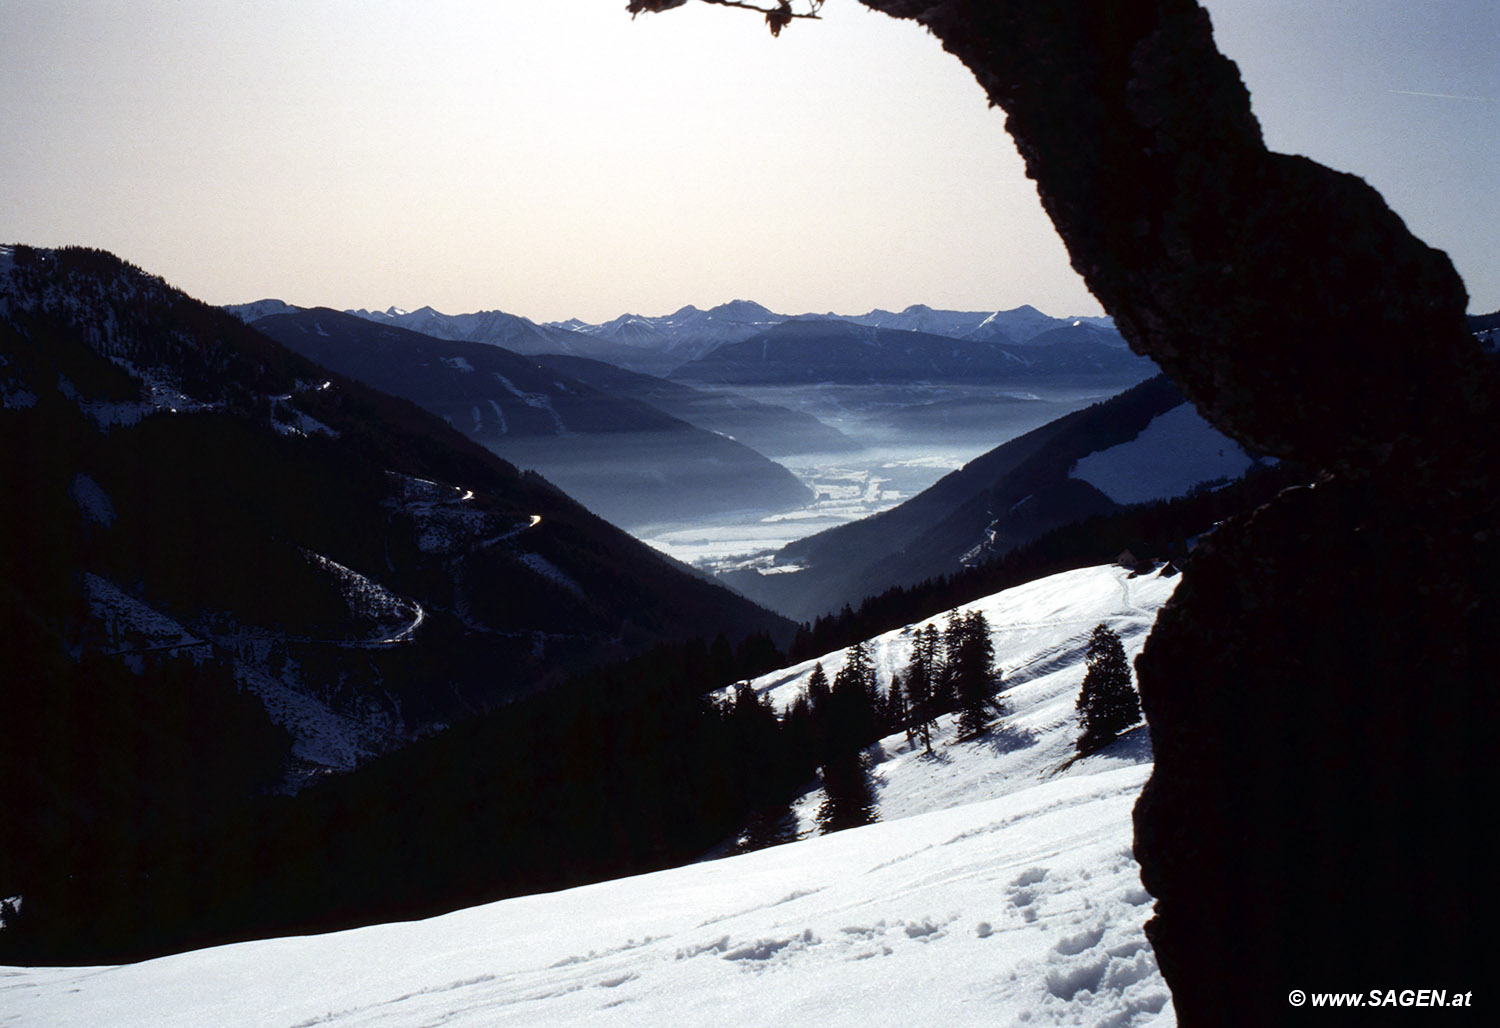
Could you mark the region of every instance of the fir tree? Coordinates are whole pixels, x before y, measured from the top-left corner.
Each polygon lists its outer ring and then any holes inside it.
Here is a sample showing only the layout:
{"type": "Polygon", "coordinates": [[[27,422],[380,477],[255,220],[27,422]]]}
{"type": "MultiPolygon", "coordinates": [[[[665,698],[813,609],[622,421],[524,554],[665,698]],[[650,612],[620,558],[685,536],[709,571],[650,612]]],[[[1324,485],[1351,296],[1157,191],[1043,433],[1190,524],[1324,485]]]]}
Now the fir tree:
{"type": "Polygon", "coordinates": [[[1077,752],[1082,755],[1090,754],[1115,739],[1119,733],[1137,722],[1141,715],[1138,698],[1132,684],[1131,673],[1119,635],[1101,623],[1093,630],[1086,659],[1088,667],[1077,703],[1081,731],[1076,744],[1077,752]]]}
{"type": "Polygon", "coordinates": [[[888,690],[881,696],[877,704],[879,731],[881,737],[906,728],[908,721],[908,701],[900,675],[895,675],[888,690]]]}
{"type": "Polygon", "coordinates": [[[815,666],[809,678],[805,694],[807,713],[807,742],[809,746],[805,753],[808,762],[813,768],[825,762],[833,744],[835,713],[831,685],[820,661],[815,666]]]}
{"type": "Polygon", "coordinates": [[[930,625],[934,656],[933,688],[935,701],[938,711],[944,713],[954,710],[958,704],[955,686],[955,673],[957,665],[957,657],[963,635],[963,618],[956,609],[948,613],[940,638],[936,625],[930,625]]]}
{"type": "Polygon", "coordinates": [[[835,676],[829,705],[828,732],[829,756],[837,756],[854,752],[875,741],[878,736],[877,693],[878,687],[873,657],[873,645],[866,641],[850,647],[846,653],[845,665],[835,676]]]}
{"type": "Polygon", "coordinates": [[[877,690],[877,678],[874,663],[874,647],[872,641],[866,640],[849,647],[846,653],[845,666],[836,674],[834,686],[836,692],[841,680],[850,686],[857,686],[868,697],[872,704],[877,690]]]}
{"type": "Polygon", "coordinates": [[[950,657],[950,678],[959,714],[959,738],[971,738],[985,731],[1002,711],[995,698],[999,685],[999,673],[994,663],[994,652],[987,620],[980,611],[972,611],[967,615],[957,619],[950,657]]]}
{"type": "Polygon", "coordinates": [[[806,694],[809,709],[814,717],[819,716],[819,711],[825,709],[830,695],[830,684],[820,661],[815,666],[809,678],[806,694]]]}
{"type": "Polygon", "coordinates": [[[825,797],[816,815],[822,835],[878,821],[877,801],[864,758],[860,753],[850,752],[830,761],[821,769],[825,797]]]}
{"type": "Polygon", "coordinates": [[[911,659],[907,666],[905,677],[906,705],[906,731],[909,744],[914,745],[919,738],[928,754],[932,753],[931,732],[937,713],[933,677],[937,636],[935,626],[917,631],[911,659]]]}

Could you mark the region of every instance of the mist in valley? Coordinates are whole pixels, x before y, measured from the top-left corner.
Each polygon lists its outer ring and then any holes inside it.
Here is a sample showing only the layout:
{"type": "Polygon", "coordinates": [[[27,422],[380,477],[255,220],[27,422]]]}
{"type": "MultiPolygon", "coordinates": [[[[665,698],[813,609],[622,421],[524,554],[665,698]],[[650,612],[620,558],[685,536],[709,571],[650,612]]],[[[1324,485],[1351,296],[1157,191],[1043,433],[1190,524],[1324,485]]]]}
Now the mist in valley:
{"type": "MultiPolygon", "coordinates": [[[[626,526],[637,537],[677,559],[711,573],[751,568],[772,573],[772,553],[794,541],[892,508],[922,492],[950,472],[1002,444],[1066,414],[1107,398],[1134,382],[1124,382],[1117,390],[1092,384],[1018,388],[941,383],[847,385],[835,384],[739,387],[736,392],[758,402],[810,414],[859,445],[849,452],[796,452],[774,456],[809,490],[809,501],[793,508],[769,512],[752,508],[726,509],[721,513],[692,516],[667,511],[660,519],[626,526]]],[[[627,472],[616,469],[622,485],[627,472]]]]}

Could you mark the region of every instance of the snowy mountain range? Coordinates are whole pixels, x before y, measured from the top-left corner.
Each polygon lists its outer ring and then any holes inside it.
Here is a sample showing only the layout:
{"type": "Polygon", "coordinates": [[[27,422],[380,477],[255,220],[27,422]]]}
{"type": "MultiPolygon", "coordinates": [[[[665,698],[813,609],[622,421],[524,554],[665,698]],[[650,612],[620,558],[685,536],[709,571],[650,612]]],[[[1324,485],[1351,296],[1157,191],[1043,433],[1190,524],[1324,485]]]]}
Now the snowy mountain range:
{"type": "Polygon", "coordinates": [[[1109,318],[1059,319],[1044,314],[1028,305],[1005,311],[973,312],[934,309],[924,305],[911,305],[899,313],[878,309],[862,315],[818,314],[809,313],[792,316],[776,313],[753,301],[737,300],[704,311],[691,305],[659,318],[628,314],[602,324],[588,324],[575,319],[550,325],[645,350],[658,350],[672,355],[683,362],[700,358],[720,345],[745,341],[788,321],[836,321],[866,327],[915,332],[961,340],[1025,342],[1052,329],[1083,323],[1110,332],[1114,326],[1109,318]]]}
{"type": "MultiPolygon", "coordinates": [[[[420,921],[220,947],[120,967],[11,969],[5,972],[4,996],[11,1022],[21,1026],[203,1024],[253,1028],[269,1023],[351,1026],[598,1024],[695,1028],[706,1023],[860,1025],[958,1024],[1107,1025],[1117,1028],[1168,1028],[1175,1023],[1170,997],[1141,928],[1151,903],[1131,854],[1130,809],[1150,769],[1150,747],[1141,728],[1085,761],[1070,762],[1077,729],[1073,714],[1089,633],[1099,623],[1114,628],[1134,655],[1177,579],[1100,566],[1048,578],[975,602],[989,623],[1009,712],[1002,732],[958,742],[951,719],[940,722],[932,757],[891,735],[869,751],[879,822],[819,836],[812,817],[822,797],[814,789],[796,805],[800,842],[559,892],[517,898],[420,921]]],[[[805,689],[813,661],[753,680],[752,686],[780,708],[805,689]]],[[[873,640],[882,686],[905,665],[918,624],[873,640]]],[[[838,672],[841,653],[820,658],[829,675],[838,672]]]]}
{"type": "Polygon", "coordinates": [[[661,370],[699,357],[722,344],[741,341],[788,319],[753,301],[735,300],[706,310],[688,305],[669,315],[654,317],[626,314],[601,324],[589,324],[576,319],[550,324],[556,328],[562,328],[636,351],[635,361],[646,360],[659,365],[661,370]]]}
{"type": "MultiPolygon", "coordinates": [[[[1026,344],[1052,329],[1090,327],[1106,345],[1124,348],[1108,317],[1056,318],[1025,305],[1010,310],[973,312],[941,310],[915,304],[898,313],[877,309],[863,315],[817,314],[785,315],[748,300],[735,300],[705,310],[689,305],[662,317],[626,314],[602,323],[588,323],[579,319],[542,323],[496,310],[450,315],[426,306],[413,311],[390,306],[384,310],[352,309],[346,312],[376,323],[396,326],[442,339],[495,344],[524,355],[562,354],[608,361],[635,371],[661,376],[726,344],[740,343],[790,321],[832,322],[890,331],[913,332],[976,343],[1026,344]]],[[[290,313],[298,308],[269,299],[224,308],[249,322],[272,313],[290,313]]]]}

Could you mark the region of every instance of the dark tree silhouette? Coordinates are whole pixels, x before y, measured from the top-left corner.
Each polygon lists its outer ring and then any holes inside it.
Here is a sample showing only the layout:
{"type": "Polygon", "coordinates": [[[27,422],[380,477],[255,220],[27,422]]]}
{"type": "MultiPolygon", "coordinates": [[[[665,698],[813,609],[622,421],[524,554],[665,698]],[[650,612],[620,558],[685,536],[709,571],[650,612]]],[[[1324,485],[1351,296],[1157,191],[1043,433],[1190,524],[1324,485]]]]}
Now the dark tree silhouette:
{"type": "Polygon", "coordinates": [[[844,667],[836,674],[828,707],[826,762],[856,752],[875,741],[878,736],[877,697],[878,686],[873,661],[873,645],[867,640],[848,648],[844,667]]]}
{"type": "Polygon", "coordinates": [[[937,634],[934,626],[930,625],[915,632],[913,652],[905,673],[906,707],[906,730],[909,743],[914,745],[919,738],[926,753],[932,753],[931,733],[937,714],[934,697],[934,665],[936,660],[937,634]]]}
{"type": "Polygon", "coordinates": [[[949,664],[952,689],[958,712],[958,738],[964,739],[974,738],[988,729],[1003,709],[995,698],[999,687],[999,673],[994,663],[994,653],[989,624],[981,611],[974,610],[957,619],[957,632],[950,646],[949,664]]]}
{"type": "Polygon", "coordinates": [[[1141,715],[1139,702],[1131,680],[1131,674],[1120,636],[1106,625],[1100,624],[1092,631],[1086,660],[1088,666],[1076,705],[1081,729],[1075,746],[1080,756],[1091,753],[1117,738],[1120,732],[1138,722],[1141,715]]]}
{"type": "Polygon", "coordinates": [[[872,823],[878,819],[877,801],[863,756],[856,752],[842,755],[824,765],[822,776],[825,798],[817,813],[818,824],[824,834],[872,823]]]}

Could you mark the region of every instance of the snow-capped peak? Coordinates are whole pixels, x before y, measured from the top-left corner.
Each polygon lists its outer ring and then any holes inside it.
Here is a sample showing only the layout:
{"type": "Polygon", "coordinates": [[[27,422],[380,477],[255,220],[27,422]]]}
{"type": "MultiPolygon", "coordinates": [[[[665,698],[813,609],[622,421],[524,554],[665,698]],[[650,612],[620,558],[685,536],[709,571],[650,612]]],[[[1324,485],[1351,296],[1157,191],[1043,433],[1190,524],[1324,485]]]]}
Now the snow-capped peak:
{"type": "Polygon", "coordinates": [[[273,298],[267,298],[248,303],[225,305],[222,309],[248,324],[261,318],[275,315],[295,313],[303,309],[279,299],[273,298]]]}

